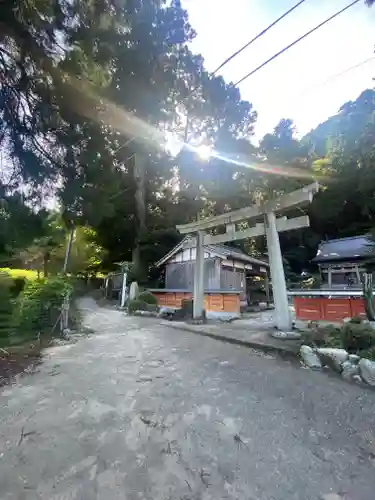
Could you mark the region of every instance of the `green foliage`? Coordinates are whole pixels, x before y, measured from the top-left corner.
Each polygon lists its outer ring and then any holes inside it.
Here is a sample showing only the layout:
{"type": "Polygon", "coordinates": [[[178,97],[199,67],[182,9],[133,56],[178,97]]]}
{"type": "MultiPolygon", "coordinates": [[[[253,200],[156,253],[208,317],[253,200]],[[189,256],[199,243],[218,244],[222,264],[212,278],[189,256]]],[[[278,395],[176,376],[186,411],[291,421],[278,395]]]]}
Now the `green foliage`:
{"type": "MultiPolygon", "coordinates": [[[[0,266],[13,265],[17,265],[17,258],[15,262],[14,256],[20,249],[30,244],[34,238],[43,234],[43,223],[45,214],[42,210],[38,213],[32,210],[30,200],[26,200],[24,196],[14,193],[15,188],[12,184],[8,185],[8,190],[2,183],[2,172],[0,172],[0,266]]],[[[1,170],[5,164],[1,164],[1,170]]]]}
{"type": "Polygon", "coordinates": [[[341,347],[341,341],[340,328],[333,325],[321,325],[317,323],[312,323],[309,328],[308,332],[304,332],[304,339],[307,344],[313,347],[341,347]]]}
{"type": "Polygon", "coordinates": [[[19,296],[16,303],[16,310],[14,320],[14,328],[23,334],[34,333],[34,334],[44,332],[52,329],[59,317],[61,307],[64,297],[71,293],[72,287],[67,280],[61,277],[53,277],[49,279],[31,282],[28,282],[22,293],[19,296]]]}
{"type": "Polygon", "coordinates": [[[23,278],[27,280],[28,281],[35,281],[38,277],[37,271],[26,269],[4,268],[0,268],[0,273],[5,273],[12,277],[14,279],[23,278]]]}
{"type": "Polygon", "coordinates": [[[375,360],[375,330],[366,322],[360,317],[353,317],[350,321],[341,326],[329,325],[321,325],[317,323],[311,324],[308,332],[303,334],[305,342],[313,347],[325,347],[344,348],[350,353],[357,354],[363,357],[375,360]]]}
{"type": "Polygon", "coordinates": [[[12,280],[7,274],[0,272],[0,341],[2,344],[4,339],[8,336],[11,326],[13,309],[12,292],[11,294],[12,280]]]}
{"type": "Polygon", "coordinates": [[[144,291],[140,293],[138,297],[138,300],[142,301],[148,304],[155,305],[158,303],[156,298],[152,293],[147,291],[144,291]]]}
{"type": "MultiPolygon", "coordinates": [[[[257,115],[250,103],[242,99],[239,90],[219,76],[209,76],[201,55],[192,53],[190,47],[195,33],[179,0],[118,1],[108,0],[57,1],[3,1],[1,10],[2,42],[0,46],[0,147],[10,155],[16,181],[0,193],[6,204],[0,208],[0,255],[7,265],[17,265],[9,259],[16,258],[46,272],[60,272],[63,264],[66,238],[72,222],[77,229],[70,262],[70,272],[92,274],[99,268],[110,270],[120,261],[141,260],[147,279],[158,280],[157,271],[151,266],[176,244],[180,237],[173,228],[201,216],[220,214],[291,190],[310,181],[313,174],[319,174],[327,189],[317,196],[310,210],[311,228],[280,236],[289,276],[298,276],[314,255],[319,239],[360,233],[370,228],[375,215],[374,189],[375,185],[373,147],[374,141],[371,91],[343,106],[338,114],[300,141],[295,137],[293,122],[286,117],[254,147],[250,141],[257,115]],[[176,133],[180,139],[186,134],[188,142],[203,138],[223,155],[236,160],[234,165],[216,157],[203,164],[193,152],[183,149],[175,158],[167,155],[162,146],[165,131],[176,133]],[[64,210],[64,224],[41,224],[43,216],[13,191],[24,184],[39,203],[44,187],[58,199],[64,210]],[[142,176],[137,175],[134,158],[142,158],[142,176]],[[263,169],[243,168],[261,164],[263,169]],[[187,127],[181,116],[188,117],[187,127]]],[[[263,252],[265,248],[264,239],[242,242],[244,247],[263,252]]]]}
{"type": "Polygon", "coordinates": [[[139,299],[134,299],[129,301],[128,306],[128,312],[129,314],[133,314],[137,311],[146,311],[155,310],[155,308],[151,307],[150,308],[151,304],[148,303],[138,298],[139,299]]]}
{"type": "Polygon", "coordinates": [[[371,326],[365,323],[347,322],[341,329],[341,337],[342,347],[346,349],[349,353],[356,353],[360,354],[362,350],[367,350],[374,346],[375,346],[375,332],[371,326]]]}

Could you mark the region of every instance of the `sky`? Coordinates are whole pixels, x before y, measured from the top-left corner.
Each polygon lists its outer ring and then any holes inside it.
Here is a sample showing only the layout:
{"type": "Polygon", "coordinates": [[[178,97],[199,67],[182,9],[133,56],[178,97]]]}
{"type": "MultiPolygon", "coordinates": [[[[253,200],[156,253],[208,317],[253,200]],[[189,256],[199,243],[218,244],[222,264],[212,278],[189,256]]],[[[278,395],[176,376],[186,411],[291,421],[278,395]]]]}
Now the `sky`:
{"type": "MultiPolygon", "coordinates": [[[[302,136],[330,116],[334,115],[345,102],[356,99],[363,89],[374,87],[375,59],[362,66],[324,84],[327,79],[373,56],[375,41],[375,7],[368,9],[363,0],[305,39],[245,81],[239,86],[242,98],[250,101],[258,113],[258,119],[255,128],[255,138],[259,139],[266,133],[271,131],[281,118],[293,118],[298,136],[302,136]]],[[[190,22],[197,33],[191,49],[204,55],[206,68],[211,72],[226,58],[295,4],[298,0],[182,0],[183,6],[188,10],[190,22]]],[[[227,65],[219,73],[228,81],[236,81],[300,36],[351,2],[347,0],[308,0],[227,65]]]]}

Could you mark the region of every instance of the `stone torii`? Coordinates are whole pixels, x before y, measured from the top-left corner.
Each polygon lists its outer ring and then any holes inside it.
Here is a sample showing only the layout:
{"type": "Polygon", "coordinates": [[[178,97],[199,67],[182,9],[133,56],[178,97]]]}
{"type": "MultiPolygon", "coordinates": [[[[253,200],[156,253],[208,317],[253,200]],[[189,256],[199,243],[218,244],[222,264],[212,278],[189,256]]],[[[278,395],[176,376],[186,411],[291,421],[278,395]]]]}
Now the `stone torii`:
{"type": "Polygon", "coordinates": [[[305,215],[289,219],[281,214],[285,211],[310,204],[319,187],[317,182],[300,189],[266,202],[260,205],[254,205],[220,215],[204,219],[184,225],[176,225],[177,230],[182,234],[196,234],[196,238],[189,239],[183,248],[196,247],[196,256],[194,276],[193,315],[196,319],[202,318],[204,307],[204,246],[235,241],[247,238],[265,235],[267,242],[276,316],[276,326],[283,331],[289,331],[292,327],[292,319],[289,311],[287,291],[282,257],[278,233],[309,226],[309,217],[305,215]],[[225,226],[225,233],[216,235],[205,234],[205,230],[212,229],[220,226],[225,226]],[[244,230],[237,230],[235,225],[245,221],[255,224],[244,230]]]}

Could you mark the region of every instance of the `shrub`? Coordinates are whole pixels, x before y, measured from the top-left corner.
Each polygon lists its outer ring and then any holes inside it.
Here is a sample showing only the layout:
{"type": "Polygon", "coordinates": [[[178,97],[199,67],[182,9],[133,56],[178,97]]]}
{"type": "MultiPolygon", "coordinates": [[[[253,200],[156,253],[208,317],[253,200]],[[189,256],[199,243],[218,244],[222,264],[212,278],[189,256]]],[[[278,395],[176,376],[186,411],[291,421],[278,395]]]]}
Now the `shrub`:
{"type": "Polygon", "coordinates": [[[9,336],[11,328],[13,308],[13,304],[11,292],[12,281],[10,277],[5,273],[0,272],[0,341],[9,336]]]}
{"type": "Polygon", "coordinates": [[[354,324],[362,324],[363,322],[363,318],[360,316],[356,316],[352,317],[349,321],[349,323],[354,324]]]}
{"type": "Polygon", "coordinates": [[[60,314],[61,307],[64,297],[68,295],[71,291],[71,286],[66,279],[59,277],[54,277],[44,280],[28,282],[24,289],[16,301],[16,312],[14,320],[14,327],[23,334],[34,332],[42,332],[54,326],[60,314]]]}
{"type": "Polygon", "coordinates": [[[21,276],[17,277],[13,277],[12,280],[11,293],[13,297],[18,297],[18,295],[22,292],[26,285],[27,281],[28,280],[24,277],[21,276]]]}
{"type": "Polygon", "coordinates": [[[341,341],[340,328],[333,325],[327,325],[311,324],[311,326],[307,332],[304,332],[305,342],[313,347],[321,347],[325,346],[334,347],[340,347],[341,341]]]}
{"type": "Polygon", "coordinates": [[[6,273],[14,279],[17,278],[23,278],[27,280],[28,281],[33,281],[37,280],[38,276],[38,275],[37,271],[33,270],[24,269],[2,268],[0,268],[0,273],[4,272],[6,273]]]}
{"type": "Polygon", "coordinates": [[[155,296],[150,292],[146,291],[144,291],[140,293],[138,297],[138,300],[145,302],[145,303],[153,305],[157,305],[157,300],[155,296]]]}
{"type": "Polygon", "coordinates": [[[157,311],[157,305],[155,304],[150,304],[138,298],[136,299],[130,300],[128,304],[128,313],[130,314],[134,314],[134,312],[139,311],[153,311],[151,312],[157,311]]]}
{"type": "Polygon", "coordinates": [[[341,339],[342,347],[351,353],[357,353],[362,350],[367,350],[375,345],[375,333],[373,329],[370,325],[363,323],[347,322],[341,329],[341,339]]]}
{"type": "Polygon", "coordinates": [[[134,314],[135,311],[140,310],[144,311],[148,310],[147,306],[149,305],[145,302],[139,299],[133,299],[129,301],[128,306],[128,310],[129,314],[134,314]]]}
{"type": "Polygon", "coordinates": [[[360,355],[361,357],[369,359],[375,361],[375,346],[372,346],[372,347],[366,350],[362,350],[360,353],[360,355]]]}
{"type": "Polygon", "coordinates": [[[27,279],[26,275],[19,274],[13,271],[23,271],[21,270],[12,270],[8,268],[0,269],[0,275],[2,276],[2,280],[7,279],[8,283],[9,283],[8,288],[10,293],[13,298],[17,297],[21,292],[25,286],[27,279]]]}

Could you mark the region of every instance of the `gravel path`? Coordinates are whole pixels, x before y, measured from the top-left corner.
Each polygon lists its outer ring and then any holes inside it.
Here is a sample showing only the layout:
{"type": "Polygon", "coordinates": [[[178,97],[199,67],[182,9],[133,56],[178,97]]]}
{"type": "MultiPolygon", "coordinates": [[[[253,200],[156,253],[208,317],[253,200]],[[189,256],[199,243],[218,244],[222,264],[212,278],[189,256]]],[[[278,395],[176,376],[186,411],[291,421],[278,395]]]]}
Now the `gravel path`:
{"type": "Polygon", "coordinates": [[[374,500],[375,487],[375,392],[342,382],[337,378],[309,371],[275,357],[158,325],[152,319],[128,318],[118,311],[97,307],[91,299],[81,301],[87,326],[97,332],[72,344],[47,349],[37,373],[23,377],[14,385],[0,389],[0,499],[27,500],[97,499],[204,500],[234,499],[255,500],[313,500],[317,499],[374,500]]]}

